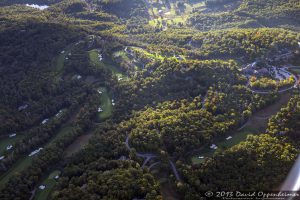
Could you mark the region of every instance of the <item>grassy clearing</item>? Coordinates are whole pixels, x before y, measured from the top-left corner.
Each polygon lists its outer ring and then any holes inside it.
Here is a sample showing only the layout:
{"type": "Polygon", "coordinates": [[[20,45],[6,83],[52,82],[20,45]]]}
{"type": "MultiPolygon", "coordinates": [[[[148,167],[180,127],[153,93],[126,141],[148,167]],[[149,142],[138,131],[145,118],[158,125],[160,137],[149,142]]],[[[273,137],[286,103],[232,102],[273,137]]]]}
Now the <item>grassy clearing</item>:
{"type": "Polygon", "coordinates": [[[219,147],[218,148],[217,150],[213,150],[208,147],[207,147],[201,151],[196,155],[191,158],[193,164],[199,164],[203,162],[204,162],[205,159],[200,159],[199,156],[203,156],[204,158],[211,157],[216,153],[214,152],[222,151],[234,146],[235,145],[239,144],[241,142],[246,140],[247,136],[248,136],[251,134],[255,134],[257,131],[253,126],[249,125],[249,127],[245,127],[244,129],[235,133],[231,135],[233,138],[229,140],[226,140],[226,137],[223,138],[218,142],[213,143],[215,144],[219,147]]]}
{"type": "Polygon", "coordinates": [[[98,114],[98,120],[101,121],[102,121],[111,117],[113,109],[112,101],[109,96],[107,89],[104,87],[102,87],[97,90],[102,92],[100,99],[100,107],[101,107],[103,111],[98,114]]]}
{"type": "Polygon", "coordinates": [[[64,125],[52,139],[51,137],[51,140],[43,147],[46,148],[52,144],[54,142],[64,137],[64,135],[72,131],[74,129],[69,125],[65,125],[65,127],[64,125]]]}
{"type": "Polygon", "coordinates": [[[38,188],[37,187],[37,191],[34,200],[47,200],[57,181],[55,180],[55,176],[59,176],[61,172],[57,170],[55,171],[54,171],[40,184],[45,186],[45,188],[46,189],[42,190],[38,188]]]}
{"type": "Polygon", "coordinates": [[[149,8],[148,13],[152,16],[152,20],[149,21],[149,25],[153,26],[154,27],[158,27],[156,26],[162,27],[162,21],[165,21],[166,24],[171,25],[175,25],[180,23],[185,24],[190,14],[192,13],[193,9],[202,10],[206,9],[205,8],[205,2],[195,2],[187,3],[183,4],[185,5],[185,9],[180,11],[176,8],[176,4],[172,2],[170,4],[170,9],[165,8],[167,7],[162,6],[159,4],[152,4],[154,5],[158,5],[153,7],[149,8]],[[159,14],[159,10],[160,10],[164,11],[162,15],[159,14]]]}
{"type": "Polygon", "coordinates": [[[23,170],[29,167],[32,163],[32,157],[30,157],[26,155],[12,166],[9,170],[0,177],[0,188],[2,188],[9,180],[12,176],[16,174],[21,172],[23,170]]]}
{"type": "Polygon", "coordinates": [[[113,53],[113,57],[121,57],[121,59],[125,61],[129,61],[130,60],[127,55],[127,54],[123,49],[122,51],[118,51],[113,53]]]}
{"type": "Polygon", "coordinates": [[[247,136],[251,134],[259,134],[263,132],[264,132],[267,127],[268,120],[271,116],[276,114],[282,107],[286,105],[291,97],[291,93],[285,93],[281,95],[279,100],[271,105],[257,112],[250,118],[245,127],[241,130],[234,133],[229,134],[227,134],[232,136],[232,140],[226,140],[227,136],[219,139],[220,140],[213,142],[218,146],[218,150],[213,150],[209,148],[209,146],[200,151],[195,155],[191,157],[191,160],[193,164],[198,164],[203,163],[205,159],[200,159],[199,156],[203,156],[204,158],[211,157],[216,153],[222,151],[223,151],[246,140],[247,136]]]}
{"type": "Polygon", "coordinates": [[[109,70],[115,75],[119,78],[126,78],[118,68],[111,63],[107,61],[102,60],[101,62],[98,56],[99,54],[97,50],[95,49],[90,51],[89,52],[89,58],[91,63],[97,67],[103,68],[109,70]]]}
{"type": "Polygon", "coordinates": [[[58,73],[61,74],[64,70],[64,66],[65,60],[68,54],[71,53],[72,49],[74,46],[74,44],[72,44],[68,46],[63,50],[62,50],[58,57],[56,58],[55,63],[56,64],[54,64],[58,73]]]}
{"type": "Polygon", "coordinates": [[[92,133],[89,133],[85,134],[79,137],[70,145],[66,148],[64,152],[65,156],[65,157],[69,157],[73,155],[77,152],[85,147],[88,143],[90,139],[93,135],[92,133]]]}
{"type": "MultiPolygon", "coordinates": [[[[19,173],[26,169],[27,168],[32,164],[32,159],[33,161],[34,156],[28,157],[30,156],[26,155],[17,162],[5,173],[0,177],[0,188],[4,186],[9,180],[9,179],[17,173],[19,173]]],[[[70,131],[72,130],[72,127],[68,126],[64,126],[66,127],[61,128],[58,132],[44,147],[44,148],[48,147],[51,143],[62,137],[70,131]]]]}
{"type": "MultiPolygon", "coordinates": [[[[172,59],[172,60],[174,59],[178,61],[180,60],[175,56],[176,55],[169,57],[167,57],[162,55],[158,53],[156,53],[154,54],[147,51],[141,48],[135,47],[131,47],[133,50],[138,51],[143,54],[147,56],[148,57],[158,60],[163,61],[166,59],[172,59]]],[[[186,57],[183,55],[178,55],[178,57],[182,60],[186,60],[186,57]]]]}
{"type": "Polygon", "coordinates": [[[19,135],[21,134],[14,136],[16,137],[11,137],[11,138],[7,136],[8,137],[1,138],[0,143],[0,156],[3,155],[4,152],[7,151],[6,148],[7,146],[12,145],[13,145],[14,148],[14,145],[16,142],[24,137],[24,135],[19,135]]]}

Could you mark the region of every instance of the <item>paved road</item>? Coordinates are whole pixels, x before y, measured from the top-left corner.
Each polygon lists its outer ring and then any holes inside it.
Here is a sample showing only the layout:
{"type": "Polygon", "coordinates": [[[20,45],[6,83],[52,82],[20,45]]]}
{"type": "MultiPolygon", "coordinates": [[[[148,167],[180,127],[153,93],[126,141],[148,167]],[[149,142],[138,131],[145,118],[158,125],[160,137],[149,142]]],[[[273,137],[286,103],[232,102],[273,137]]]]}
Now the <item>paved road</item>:
{"type": "Polygon", "coordinates": [[[161,163],[160,161],[158,162],[156,162],[152,164],[148,167],[149,170],[155,166],[161,163]]]}
{"type": "MultiPolygon", "coordinates": [[[[292,86],[291,87],[279,90],[278,89],[278,93],[282,93],[297,87],[298,85],[299,80],[298,77],[293,74],[291,75],[293,76],[295,80],[295,84],[292,86]]],[[[264,91],[254,90],[250,88],[249,83],[251,82],[248,82],[246,86],[247,87],[254,93],[261,94],[272,94],[270,93],[274,92],[274,90],[270,91],[264,91]]]]}
{"type": "MultiPolygon", "coordinates": [[[[158,157],[158,155],[157,154],[149,153],[140,153],[136,152],[136,154],[137,156],[145,159],[143,163],[142,168],[145,167],[148,162],[153,158],[158,157]]],[[[178,181],[181,181],[181,179],[178,172],[176,167],[174,163],[172,162],[174,161],[169,160],[170,165],[175,176],[178,181]]],[[[131,150],[131,148],[129,144],[129,134],[126,138],[125,143],[127,149],[130,150],[131,150]]],[[[149,170],[150,169],[154,166],[160,163],[161,162],[156,162],[149,166],[149,170]]]]}
{"type": "MultiPolygon", "coordinates": [[[[158,156],[157,154],[149,153],[142,153],[136,152],[136,154],[139,158],[140,157],[147,159],[150,159],[155,157],[159,157],[158,156]]],[[[125,144],[128,150],[131,150],[132,149],[129,144],[129,136],[127,136],[126,139],[125,144]]]]}
{"type": "Polygon", "coordinates": [[[173,162],[174,161],[169,160],[170,165],[177,180],[180,181],[181,181],[181,179],[175,165],[173,162]]]}
{"type": "Polygon", "coordinates": [[[245,128],[246,127],[249,120],[249,118],[241,127],[236,130],[239,131],[245,128]]]}

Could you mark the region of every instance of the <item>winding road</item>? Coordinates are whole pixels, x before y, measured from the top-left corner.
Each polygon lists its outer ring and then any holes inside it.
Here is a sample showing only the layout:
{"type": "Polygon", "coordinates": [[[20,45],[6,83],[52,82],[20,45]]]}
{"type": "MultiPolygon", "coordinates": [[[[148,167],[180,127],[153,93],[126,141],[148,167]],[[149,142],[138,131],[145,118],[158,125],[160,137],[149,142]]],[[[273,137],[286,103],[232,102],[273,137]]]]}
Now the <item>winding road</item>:
{"type": "MultiPolygon", "coordinates": [[[[282,89],[277,91],[278,93],[282,93],[292,89],[295,88],[297,88],[299,81],[298,77],[291,73],[285,70],[287,72],[291,74],[293,75],[291,76],[293,76],[295,80],[295,84],[290,87],[282,89]]],[[[250,81],[248,81],[246,85],[246,87],[248,87],[253,93],[262,94],[270,94],[274,92],[274,90],[270,91],[265,91],[255,90],[250,88],[250,81]]],[[[288,66],[287,68],[289,68],[288,66]]]]}
{"type": "MultiPolygon", "coordinates": [[[[151,153],[142,153],[136,152],[137,157],[146,158],[144,159],[148,160],[147,162],[152,158],[158,157],[158,155],[151,153]]],[[[129,144],[129,134],[126,138],[125,144],[127,149],[130,150],[132,149],[129,144]]]]}
{"type": "MultiPolygon", "coordinates": [[[[151,159],[154,158],[158,157],[158,155],[153,153],[144,153],[136,152],[136,156],[145,159],[142,165],[142,168],[144,168],[151,159]]],[[[173,172],[175,176],[178,181],[182,181],[180,177],[177,169],[173,161],[169,160],[170,165],[173,172]]],[[[127,135],[125,142],[126,148],[130,151],[132,149],[129,144],[129,135],[127,135]]],[[[161,163],[160,161],[152,164],[147,168],[150,169],[156,165],[160,164],[161,163]]]]}

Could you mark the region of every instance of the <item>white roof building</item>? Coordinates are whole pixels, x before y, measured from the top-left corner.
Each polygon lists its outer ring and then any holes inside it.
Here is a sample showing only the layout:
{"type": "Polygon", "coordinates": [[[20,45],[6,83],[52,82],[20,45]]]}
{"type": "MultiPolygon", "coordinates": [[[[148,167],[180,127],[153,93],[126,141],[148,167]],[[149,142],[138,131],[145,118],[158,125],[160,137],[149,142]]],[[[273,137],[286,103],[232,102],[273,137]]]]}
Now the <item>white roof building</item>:
{"type": "Polygon", "coordinates": [[[228,140],[232,139],[232,136],[229,136],[225,139],[228,140]]]}
{"type": "Polygon", "coordinates": [[[8,145],[6,148],[6,150],[9,150],[13,148],[13,146],[12,145],[8,145]]]}
{"type": "Polygon", "coordinates": [[[99,61],[102,61],[103,59],[103,58],[102,54],[98,54],[99,61]]]}
{"type": "Polygon", "coordinates": [[[30,157],[40,152],[43,148],[40,148],[30,153],[29,156],[30,157]]]}
{"type": "Polygon", "coordinates": [[[28,106],[28,104],[26,104],[18,107],[18,111],[20,111],[25,110],[28,106]]]}
{"type": "Polygon", "coordinates": [[[54,116],[58,117],[63,111],[61,110],[54,116]]]}
{"type": "Polygon", "coordinates": [[[45,185],[41,185],[40,184],[39,189],[43,190],[47,187],[45,185]]]}
{"type": "Polygon", "coordinates": [[[9,135],[10,138],[14,137],[18,134],[15,133],[13,133],[9,135]]]}
{"type": "Polygon", "coordinates": [[[46,124],[47,123],[49,119],[44,119],[42,122],[42,124],[46,124]]]}

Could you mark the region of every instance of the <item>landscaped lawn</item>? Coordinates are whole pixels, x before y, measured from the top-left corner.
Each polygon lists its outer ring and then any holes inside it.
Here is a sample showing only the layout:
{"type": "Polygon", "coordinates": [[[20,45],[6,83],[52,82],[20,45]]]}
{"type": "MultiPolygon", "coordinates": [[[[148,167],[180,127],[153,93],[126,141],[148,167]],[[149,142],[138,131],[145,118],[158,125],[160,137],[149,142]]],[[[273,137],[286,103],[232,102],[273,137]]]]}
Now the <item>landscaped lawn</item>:
{"type": "Polygon", "coordinates": [[[6,148],[7,146],[12,145],[13,145],[13,149],[14,147],[15,142],[19,140],[19,139],[23,139],[21,138],[25,136],[22,136],[24,135],[18,134],[14,137],[11,137],[11,138],[7,136],[0,139],[0,156],[3,155],[4,152],[7,151],[6,148]]]}
{"type": "MultiPolygon", "coordinates": [[[[17,162],[5,173],[0,177],[0,188],[4,186],[4,184],[8,182],[11,177],[15,174],[18,173],[27,168],[32,164],[32,160],[34,157],[35,156],[28,157],[30,156],[26,155],[17,162]]],[[[64,126],[66,127],[61,128],[55,136],[49,140],[49,142],[43,147],[45,148],[51,144],[53,142],[64,135],[65,134],[72,130],[73,129],[69,126],[64,126]]]]}
{"type": "Polygon", "coordinates": [[[4,174],[0,177],[0,188],[2,188],[9,180],[14,174],[18,173],[27,168],[32,164],[32,158],[34,157],[29,157],[28,155],[26,156],[25,156],[17,162],[4,174]]]}
{"type": "Polygon", "coordinates": [[[286,105],[291,97],[291,93],[284,93],[280,96],[279,100],[272,104],[257,112],[250,118],[245,127],[241,130],[231,134],[227,134],[232,136],[232,139],[228,140],[225,139],[229,136],[227,136],[218,140],[212,143],[217,144],[218,148],[217,150],[213,150],[209,148],[210,145],[197,153],[198,154],[194,154],[191,159],[193,164],[199,164],[203,162],[204,162],[205,158],[213,156],[215,152],[222,151],[231,147],[241,142],[246,140],[247,136],[251,134],[259,134],[265,131],[268,122],[268,118],[275,114],[285,105],[286,105]],[[204,156],[204,159],[200,159],[199,156],[204,156]]]}
{"type": "Polygon", "coordinates": [[[37,189],[34,200],[47,200],[49,195],[54,187],[57,181],[56,179],[55,181],[55,176],[59,176],[61,172],[57,170],[55,171],[54,171],[39,185],[44,185],[46,189],[42,190],[38,188],[37,189]]]}
{"type": "Polygon", "coordinates": [[[64,68],[64,63],[66,58],[69,53],[71,53],[72,49],[73,48],[75,44],[70,44],[70,45],[66,47],[66,48],[62,50],[58,57],[56,58],[55,63],[56,64],[54,64],[57,70],[57,71],[59,74],[63,72],[64,68]]]}
{"type": "Polygon", "coordinates": [[[99,67],[109,70],[115,75],[119,78],[126,78],[119,69],[106,59],[102,59],[104,60],[100,61],[99,57],[99,53],[97,49],[95,49],[90,51],[89,52],[89,58],[91,63],[96,66],[99,67]]]}
{"type": "Polygon", "coordinates": [[[99,112],[98,117],[99,120],[102,121],[111,117],[113,109],[112,101],[110,97],[109,96],[107,89],[105,87],[101,87],[101,88],[97,89],[102,92],[100,99],[100,107],[101,107],[103,111],[101,112],[99,112]]]}
{"type": "Polygon", "coordinates": [[[203,162],[204,162],[205,159],[200,159],[199,156],[204,156],[204,158],[211,157],[213,156],[216,151],[220,150],[222,151],[240,143],[240,142],[245,141],[248,135],[257,133],[257,130],[254,128],[250,126],[248,127],[246,127],[240,131],[237,132],[231,135],[232,137],[232,139],[228,140],[225,139],[229,136],[227,136],[223,138],[219,141],[214,143],[215,144],[219,147],[218,148],[217,150],[210,149],[209,146],[205,148],[201,151],[196,154],[198,155],[193,156],[192,159],[192,163],[195,164],[199,164],[203,162]]]}

